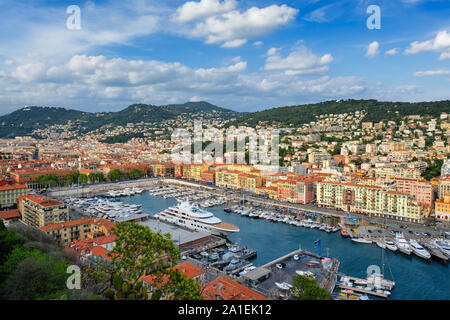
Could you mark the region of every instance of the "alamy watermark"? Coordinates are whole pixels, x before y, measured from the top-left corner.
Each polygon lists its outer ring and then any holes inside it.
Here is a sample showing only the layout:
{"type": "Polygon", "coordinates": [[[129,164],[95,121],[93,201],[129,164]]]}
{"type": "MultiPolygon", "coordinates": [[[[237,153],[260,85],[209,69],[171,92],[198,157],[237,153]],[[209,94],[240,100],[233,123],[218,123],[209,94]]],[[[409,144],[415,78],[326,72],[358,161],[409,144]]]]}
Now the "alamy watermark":
{"type": "Polygon", "coordinates": [[[81,274],[80,267],[76,265],[71,265],[67,268],[66,273],[70,274],[70,275],[67,280],[66,283],[67,288],[72,290],[75,289],[81,289],[81,274]]]}
{"type": "Polygon", "coordinates": [[[279,166],[279,134],[284,129],[271,129],[273,130],[262,129],[257,131],[252,128],[239,129],[233,128],[226,129],[225,138],[222,132],[216,128],[211,128],[203,129],[202,121],[194,121],[193,136],[187,129],[179,128],[174,130],[171,137],[172,147],[171,158],[174,163],[181,164],[198,164],[205,163],[210,164],[217,163],[217,161],[228,164],[257,164],[279,166]]]}
{"type": "Polygon", "coordinates": [[[371,30],[376,29],[381,29],[381,10],[379,6],[375,5],[369,5],[366,11],[367,14],[372,14],[367,18],[366,23],[367,28],[371,30]]]}
{"type": "Polygon", "coordinates": [[[71,15],[66,19],[66,25],[67,29],[72,30],[80,30],[81,28],[81,10],[79,6],[77,5],[71,5],[67,7],[66,12],[66,13],[71,15]]]}

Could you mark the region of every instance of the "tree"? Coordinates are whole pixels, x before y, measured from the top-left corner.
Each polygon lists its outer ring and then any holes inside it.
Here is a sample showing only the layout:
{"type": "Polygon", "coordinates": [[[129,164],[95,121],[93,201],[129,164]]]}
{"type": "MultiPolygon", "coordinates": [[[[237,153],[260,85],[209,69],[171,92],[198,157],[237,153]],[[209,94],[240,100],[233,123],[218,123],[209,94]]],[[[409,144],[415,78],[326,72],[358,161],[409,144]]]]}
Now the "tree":
{"type": "Polygon", "coordinates": [[[121,171],[118,169],[114,169],[110,171],[107,176],[110,181],[116,181],[120,179],[122,175],[121,171]]]}
{"type": "MultiPolygon", "coordinates": [[[[126,292],[127,296],[131,292],[136,294],[136,290],[129,290],[128,286],[135,288],[145,274],[153,276],[153,280],[156,287],[158,287],[161,295],[169,299],[180,299],[188,297],[193,299],[200,298],[199,289],[195,282],[180,276],[179,272],[173,269],[180,257],[179,251],[172,240],[170,234],[153,233],[149,228],[133,222],[122,222],[116,224],[114,232],[117,236],[116,245],[109,254],[112,258],[113,271],[117,274],[122,274],[126,280],[127,286],[125,291],[122,284],[121,291],[126,292]]],[[[119,280],[114,280],[114,287],[119,287],[119,280]]]]}
{"type": "Polygon", "coordinates": [[[293,286],[290,290],[290,293],[294,299],[299,300],[330,300],[333,298],[329,292],[317,285],[315,279],[309,276],[298,275],[293,278],[293,286]]]}

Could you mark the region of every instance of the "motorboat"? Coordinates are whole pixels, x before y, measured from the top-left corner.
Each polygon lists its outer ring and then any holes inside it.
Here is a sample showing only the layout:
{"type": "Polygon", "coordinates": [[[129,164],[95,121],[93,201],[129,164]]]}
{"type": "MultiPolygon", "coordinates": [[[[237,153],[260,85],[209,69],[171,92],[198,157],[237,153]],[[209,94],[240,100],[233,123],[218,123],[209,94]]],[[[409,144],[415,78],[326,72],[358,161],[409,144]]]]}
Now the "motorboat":
{"type": "Polygon", "coordinates": [[[395,243],[396,245],[399,250],[404,253],[408,255],[410,255],[413,250],[407,241],[404,237],[402,233],[398,233],[396,234],[395,243]]]}
{"type": "Polygon", "coordinates": [[[286,290],[286,291],[290,289],[292,286],[292,285],[286,282],[282,282],[282,283],[275,282],[275,284],[278,288],[282,290],[286,290]]]}
{"type": "Polygon", "coordinates": [[[355,242],[360,243],[371,244],[372,242],[373,241],[362,237],[356,236],[354,237],[352,237],[351,240],[355,242]]]}
{"type": "Polygon", "coordinates": [[[306,271],[296,270],[296,274],[298,275],[307,276],[314,278],[315,278],[315,277],[314,273],[310,272],[311,271],[306,271]]]}
{"type": "Polygon", "coordinates": [[[386,248],[394,252],[398,250],[397,246],[396,245],[393,241],[389,240],[385,240],[384,243],[386,248]]]}
{"type": "Polygon", "coordinates": [[[420,257],[424,259],[428,260],[431,258],[431,254],[425,249],[416,241],[411,239],[409,242],[414,253],[415,254],[420,257]]]}
{"type": "Polygon", "coordinates": [[[440,240],[436,239],[432,241],[431,244],[437,248],[449,258],[450,258],[450,241],[446,240],[440,240]]]}

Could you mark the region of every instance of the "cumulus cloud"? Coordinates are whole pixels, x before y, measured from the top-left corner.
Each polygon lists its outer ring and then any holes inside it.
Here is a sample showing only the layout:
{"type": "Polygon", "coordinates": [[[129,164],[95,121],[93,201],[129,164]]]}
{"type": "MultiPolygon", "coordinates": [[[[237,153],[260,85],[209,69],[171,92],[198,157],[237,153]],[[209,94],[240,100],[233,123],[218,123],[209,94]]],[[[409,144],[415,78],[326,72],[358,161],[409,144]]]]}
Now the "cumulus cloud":
{"type": "MultiPolygon", "coordinates": [[[[219,44],[223,47],[229,48],[242,46],[250,38],[266,34],[281,26],[285,25],[294,19],[299,10],[290,7],[286,5],[273,5],[262,8],[252,7],[247,10],[242,12],[238,10],[225,10],[224,6],[228,2],[208,1],[208,3],[215,3],[215,7],[220,6],[220,14],[213,13],[214,10],[210,10],[212,15],[196,23],[190,28],[183,29],[185,34],[191,37],[203,39],[208,44],[219,44]]],[[[201,5],[205,0],[199,2],[192,2],[191,4],[201,5]]],[[[193,19],[184,18],[184,21],[189,21],[193,19]]],[[[178,10],[182,11],[183,6],[178,10]]]]}
{"type": "Polygon", "coordinates": [[[328,71],[328,64],[332,62],[333,58],[331,54],[326,54],[320,57],[311,52],[311,50],[304,46],[300,46],[285,57],[277,53],[278,50],[274,48],[269,49],[267,53],[268,55],[267,60],[266,58],[264,69],[267,70],[283,70],[286,75],[301,75],[322,74],[328,71]]]}
{"type": "Polygon", "coordinates": [[[173,19],[180,22],[186,22],[202,18],[205,18],[230,11],[234,9],[237,5],[236,0],[224,0],[222,3],[218,0],[202,0],[199,2],[191,1],[187,2],[182,6],[177,9],[173,19]]]}
{"type": "Polygon", "coordinates": [[[416,54],[423,51],[433,51],[441,53],[439,59],[442,60],[450,58],[450,33],[447,32],[447,30],[443,30],[438,32],[435,38],[421,42],[417,41],[412,42],[409,47],[405,50],[404,54],[416,54]]]}
{"type": "Polygon", "coordinates": [[[392,55],[397,55],[399,51],[399,49],[398,48],[395,48],[388,50],[384,53],[387,55],[394,56],[392,55]]]}
{"type": "Polygon", "coordinates": [[[377,41],[373,41],[375,42],[370,43],[367,48],[366,55],[367,57],[372,58],[376,56],[379,52],[379,43],[377,41]]]}
{"type": "Polygon", "coordinates": [[[414,72],[414,76],[419,77],[427,76],[444,75],[450,75],[450,70],[444,69],[437,69],[439,70],[434,70],[422,71],[414,72]]]}

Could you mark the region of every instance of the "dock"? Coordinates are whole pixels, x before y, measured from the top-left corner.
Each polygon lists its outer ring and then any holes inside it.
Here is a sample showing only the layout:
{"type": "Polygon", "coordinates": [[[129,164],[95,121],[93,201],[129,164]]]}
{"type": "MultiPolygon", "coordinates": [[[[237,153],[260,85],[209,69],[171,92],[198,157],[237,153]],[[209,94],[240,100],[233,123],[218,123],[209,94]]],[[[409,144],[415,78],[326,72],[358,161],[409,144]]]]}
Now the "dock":
{"type": "Polygon", "coordinates": [[[340,284],[339,287],[343,289],[351,290],[355,292],[364,293],[370,295],[378,296],[381,297],[386,298],[389,296],[383,293],[380,293],[364,289],[347,286],[340,284]]]}
{"type": "MultiPolygon", "coordinates": [[[[396,284],[392,281],[385,279],[380,279],[382,280],[378,283],[381,284],[383,286],[387,287],[391,290],[395,285],[396,284]]],[[[369,280],[360,278],[344,275],[340,275],[342,278],[342,276],[349,279],[350,280],[361,283],[366,282],[369,280]]]]}

